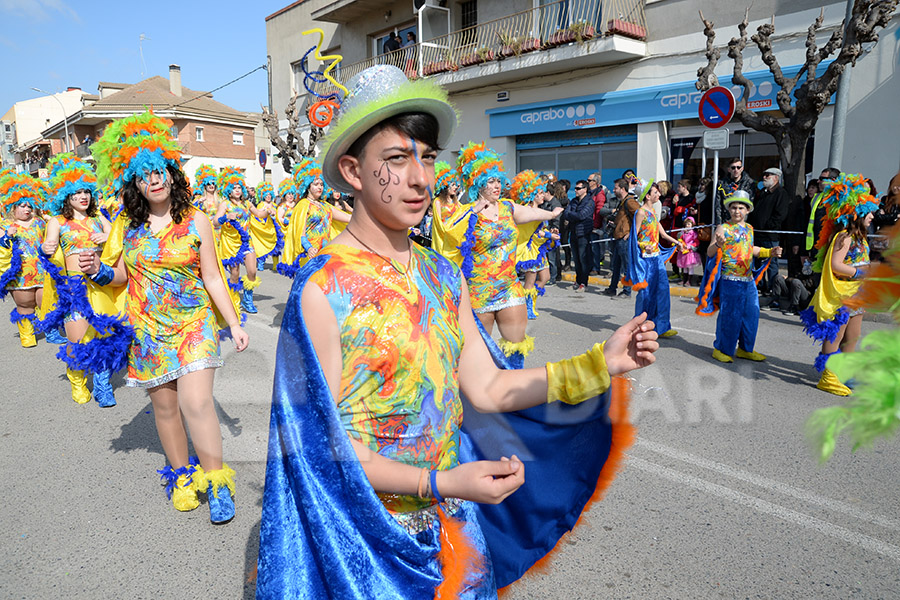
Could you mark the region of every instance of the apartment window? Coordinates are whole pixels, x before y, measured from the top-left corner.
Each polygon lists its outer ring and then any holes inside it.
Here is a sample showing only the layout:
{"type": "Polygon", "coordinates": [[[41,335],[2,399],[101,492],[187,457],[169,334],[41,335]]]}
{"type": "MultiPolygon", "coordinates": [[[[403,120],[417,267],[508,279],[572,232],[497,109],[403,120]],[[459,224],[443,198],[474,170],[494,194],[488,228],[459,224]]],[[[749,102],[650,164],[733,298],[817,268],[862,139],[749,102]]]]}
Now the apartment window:
{"type": "Polygon", "coordinates": [[[304,72],[304,67],[309,68],[308,61],[306,57],[299,61],[292,63],[291,66],[293,77],[292,88],[295,93],[301,93],[305,91],[304,82],[305,73],[304,72]]]}
{"type": "Polygon", "coordinates": [[[204,140],[204,128],[200,126],[196,126],[195,129],[195,138],[197,142],[203,142],[204,140]]]}
{"type": "Polygon", "coordinates": [[[244,145],[244,136],[243,132],[234,131],[233,134],[233,145],[244,145]]]}
{"type": "Polygon", "coordinates": [[[477,25],[477,0],[472,0],[460,3],[461,19],[461,29],[465,29],[477,25]]]}
{"type": "Polygon", "coordinates": [[[178,127],[173,125],[170,129],[170,132],[173,138],[177,140],[178,138],[178,127]]]}

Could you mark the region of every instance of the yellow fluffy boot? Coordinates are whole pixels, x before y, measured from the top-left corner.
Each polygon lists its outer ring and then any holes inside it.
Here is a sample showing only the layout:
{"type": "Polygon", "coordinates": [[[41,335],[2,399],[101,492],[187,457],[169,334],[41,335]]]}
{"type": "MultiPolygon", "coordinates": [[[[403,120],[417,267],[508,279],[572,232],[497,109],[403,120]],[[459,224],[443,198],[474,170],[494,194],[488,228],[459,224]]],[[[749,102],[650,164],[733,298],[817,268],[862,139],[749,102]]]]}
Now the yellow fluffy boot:
{"type": "Polygon", "coordinates": [[[822,372],[820,379],[816,386],[819,389],[838,396],[848,396],[852,393],[851,389],[842,383],[833,372],[826,368],[822,372]]]}
{"type": "Polygon", "coordinates": [[[83,370],[75,370],[67,368],[66,373],[71,385],[72,395],[72,399],[79,404],[84,404],[91,401],[91,393],[87,386],[87,378],[83,370]]]}
{"type": "Polygon", "coordinates": [[[29,348],[37,346],[35,335],[33,322],[29,317],[33,317],[33,315],[23,316],[21,320],[17,321],[17,325],[19,333],[21,346],[24,348],[29,348]]]}

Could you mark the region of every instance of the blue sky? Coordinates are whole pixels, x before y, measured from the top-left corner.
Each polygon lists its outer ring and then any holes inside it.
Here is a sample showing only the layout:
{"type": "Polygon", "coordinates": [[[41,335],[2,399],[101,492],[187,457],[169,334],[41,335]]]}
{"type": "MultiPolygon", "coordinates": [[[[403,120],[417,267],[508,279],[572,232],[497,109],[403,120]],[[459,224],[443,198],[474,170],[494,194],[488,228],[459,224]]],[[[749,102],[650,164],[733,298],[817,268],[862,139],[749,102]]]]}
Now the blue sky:
{"type": "MultiPolygon", "coordinates": [[[[69,86],[79,87],[90,93],[96,93],[98,81],[133,83],[155,75],[168,77],[168,64],[181,65],[183,86],[194,90],[209,91],[266,63],[265,17],[290,4],[292,0],[267,0],[202,2],[195,0],[172,2],[73,0],[0,0],[0,117],[16,102],[40,96],[31,86],[51,92],[63,91],[69,86]],[[149,39],[143,42],[144,70],[139,49],[139,38],[142,33],[149,39]]],[[[238,110],[258,112],[267,99],[267,77],[265,69],[259,71],[215,93],[213,98],[238,110]]]]}

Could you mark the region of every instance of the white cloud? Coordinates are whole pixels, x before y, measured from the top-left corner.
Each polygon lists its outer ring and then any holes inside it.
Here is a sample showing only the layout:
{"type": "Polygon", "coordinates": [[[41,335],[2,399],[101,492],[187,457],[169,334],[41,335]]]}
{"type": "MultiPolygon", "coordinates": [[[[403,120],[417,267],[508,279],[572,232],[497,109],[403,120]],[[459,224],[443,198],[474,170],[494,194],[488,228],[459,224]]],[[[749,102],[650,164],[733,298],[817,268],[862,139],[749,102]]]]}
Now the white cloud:
{"type": "Polygon", "coordinates": [[[38,21],[45,21],[51,18],[51,13],[59,13],[64,16],[69,18],[78,23],[82,21],[77,12],[73,9],[63,0],[0,0],[0,13],[15,15],[38,21]]]}

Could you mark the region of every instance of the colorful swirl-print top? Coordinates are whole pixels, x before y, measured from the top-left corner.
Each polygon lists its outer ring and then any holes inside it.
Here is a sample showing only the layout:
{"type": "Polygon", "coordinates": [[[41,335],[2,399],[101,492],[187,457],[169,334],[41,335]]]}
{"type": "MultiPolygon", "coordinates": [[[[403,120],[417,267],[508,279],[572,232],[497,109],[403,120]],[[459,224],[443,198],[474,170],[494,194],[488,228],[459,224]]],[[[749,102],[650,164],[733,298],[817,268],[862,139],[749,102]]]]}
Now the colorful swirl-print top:
{"type": "Polygon", "coordinates": [[[4,230],[8,230],[11,226],[15,225],[15,235],[18,239],[18,246],[21,252],[22,258],[21,268],[17,276],[7,285],[7,289],[31,289],[43,286],[45,271],[38,258],[39,247],[43,242],[45,231],[45,222],[41,219],[35,216],[27,228],[11,220],[3,221],[2,226],[4,230]]]}
{"type": "Polygon", "coordinates": [[[219,202],[215,195],[209,198],[203,197],[199,200],[200,208],[209,218],[214,227],[219,227],[217,219],[218,204],[219,202]]]}
{"type": "Polygon", "coordinates": [[[499,217],[494,222],[483,217],[483,213],[479,214],[475,228],[475,246],[473,252],[473,268],[471,277],[467,279],[472,307],[476,310],[494,307],[501,308],[511,300],[523,297],[523,293],[516,270],[516,258],[518,230],[513,218],[514,204],[506,199],[499,202],[499,217]]]}
{"type": "Polygon", "coordinates": [[[851,244],[844,258],[844,264],[854,267],[857,267],[869,264],[870,260],[869,255],[869,246],[866,239],[858,240],[854,237],[851,240],[851,244]]]}
{"type": "Polygon", "coordinates": [[[129,277],[125,312],[135,330],[135,338],[129,350],[128,383],[152,384],[159,385],[188,372],[187,366],[200,361],[203,366],[220,366],[215,316],[209,296],[201,278],[200,263],[200,235],[194,223],[195,210],[191,210],[179,224],[172,222],[154,234],[146,224],[137,229],[126,227],[123,244],[123,254],[129,277]]]}
{"type": "Polygon", "coordinates": [[[320,251],[324,245],[327,244],[331,237],[331,224],[332,214],[330,205],[326,205],[320,202],[309,200],[309,208],[307,213],[306,232],[306,236],[312,247],[320,251]]]}
{"type": "MultiPolygon", "coordinates": [[[[308,280],[324,292],[336,317],[339,329],[343,364],[337,408],[347,433],[377,453],[403,463],[430,469],[450,469],[458,464],[459,432],[462,416],[458,379],[459,358],[463,343],[458,312],[461,293],[461,275],[457,266],[436,253],[413,244],[409,265],[405,267],[376,254],[342,245],[329,244],[320,254],[330,260],[308,280]]],[[[432,501],[414,496],[380,495],[388,510],[407,512],[427,506],[432,501]]]]}
{"type": "Polygon", "coordinates": [[[65,256],[71,255],[86,251],[93,250],[99,253],[102,251],[102,245],[92,241],[90,236],[95,233],[103,233],[103,225],[101,219],[97,217],[87,217],[81,220],[73,219],[67,219],[62,216],[57,216],[56,219],[59,224],[59,242],[65,256]]]}
{"type": "Polygon", "coordinates": [[[723,226],[725,241],[722,253],[721,275],[731,277],[750,277],[753,263],[753,243],[754,235],[752,226],[745,223],[735,224],[726,222],[723,226]]]}
{"type": "Polygon", "coordinates": [[[637,235],[638,244],[643,255],[648,255],[654,254],[659,252],[659,222],[653,209],[643,209],[644,218],[639,224],[637,235]]]}
{"type": "Polygon", "coordinates": [[[235,219],[246,231],[251,214],[244,202],[236,203],[229,199],[221,200],[227,205],[226,215],[238,215],[235,219]]]}

